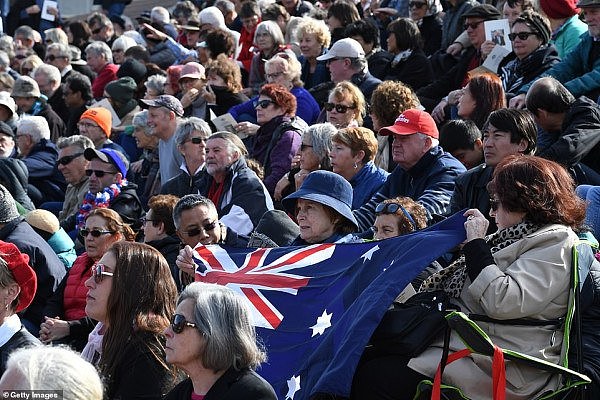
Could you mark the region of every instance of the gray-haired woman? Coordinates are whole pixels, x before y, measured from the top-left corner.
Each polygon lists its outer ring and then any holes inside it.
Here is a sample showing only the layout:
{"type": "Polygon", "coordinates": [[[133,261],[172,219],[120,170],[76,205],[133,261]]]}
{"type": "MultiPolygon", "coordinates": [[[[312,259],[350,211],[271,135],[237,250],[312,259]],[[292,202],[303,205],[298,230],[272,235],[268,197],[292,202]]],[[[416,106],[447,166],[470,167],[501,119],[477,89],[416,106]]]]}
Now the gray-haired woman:
{"type": "Polygon", "coordinates": [[[166,83],[167,77],[160,75],[151,75],[144,84],[146,91],[144,99],[151,100],[156,98],[164,93],[164,88],[166,83]]]}
{"type": "Polygon", "coordinates": [[[182,172],[168,181],[163,183],[161,190],[161,194],[171,194],[182,197],[188,194],[194,194],[198,193],[198,182],[205,172],[202,168],[205,161],[205,151],[206,141],[212,132],[209,126],[204,120],[195,117],[191,117],[178,124],[175,134],[175,140],[177,148],[184,158],[184,165],[182,165],[182,172]]]}
{"type": "Polygon", "coordinates": [[[330,153],[332,149],[332,137],[338,131],[331,123],[323,123],[310,126],[303,134],[300,150],[294,161],[298,161],[298,166],[282,177],[276,186],[274,193],[274,200],[279,201],[284,197],[294,192],[301,186],[304,179],[310,172],[321,169],[326,170],[331,170],[331,166],[330,153]]]}
{"type": "Polygon", "coordinates": [[[202,396],[207,400],[220,398],[254,400],[275,400],[276,396],[272,387],[254,371],[266,358],[264,351],[258,347],[255,331],[250,319],[250,314],[243,300],[231,290],[223,286],[196,282],[187,286],[179,297],[177,307],[170,326],[165,329],[166,343],[166,360],[185,371],[189,377],[178,385],[166,395],[165,400],[191,399],[193,395],[202,396]]]}
{"type": "Polygon", "coordinates": [[[255,32],[254,41],[255,48],[259,51],[252,59],[249,75],[249,88],[244,90],[245,94],[249,96],[257,93],[262,85],[266,83],[265,70],[265,62],[274,55],[285,50],[283,33],[275,21],[263,21],[257,27],[255,32]]]}

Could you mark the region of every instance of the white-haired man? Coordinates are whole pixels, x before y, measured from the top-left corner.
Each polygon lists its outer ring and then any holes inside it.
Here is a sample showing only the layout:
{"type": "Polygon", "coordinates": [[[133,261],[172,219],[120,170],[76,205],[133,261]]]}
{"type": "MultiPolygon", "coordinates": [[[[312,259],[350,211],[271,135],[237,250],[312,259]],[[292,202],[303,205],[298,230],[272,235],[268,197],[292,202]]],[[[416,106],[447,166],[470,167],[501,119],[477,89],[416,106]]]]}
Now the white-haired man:
{"type": "Polygon", "coordinates": [[[62,79],[60,70],[55,66],[47,64],[43,64],[33,69],[33,78],[37,83],[42,94],[48,99],[47,102],[58,115],[65,123],[68,121],[69,114],[69,110],[65,103],[63,96],[63,91],[61,85],[62,79]]]}
{"type": "Polygon", "coordinates": [[[18,124],[16,138],[16,143],[22,160],[25,164],[29,172],[28,187],[28,195],[38,208],[43,202],[52,201],[63,201],[66,187],[66,182],[56,167],[56,163],[58,155],[58,150],[55,144],[50,141],[50,130],[47,122],[42,116],[30,116],[22,119],[18,124]]]}
{"type": "Polygon", "coordinates": [[[87,63],[92,70],[97,73],[97,77],[92,81],[92,94],[95,99],[99,99],[103,97],[105,86],[110,82],[117,80],[118,78],[116,74],[120,66],[113,64],[112,49],[105,43],[97,41],[88,45],[85,50],[87,63]]]}

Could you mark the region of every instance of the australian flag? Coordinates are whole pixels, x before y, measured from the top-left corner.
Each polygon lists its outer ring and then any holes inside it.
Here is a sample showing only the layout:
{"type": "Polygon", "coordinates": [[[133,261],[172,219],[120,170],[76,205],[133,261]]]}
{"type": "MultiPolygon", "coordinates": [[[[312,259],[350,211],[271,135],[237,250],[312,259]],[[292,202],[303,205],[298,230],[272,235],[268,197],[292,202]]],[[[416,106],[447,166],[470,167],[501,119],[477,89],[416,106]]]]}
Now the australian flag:
{"type": "Polygon", "coordinates": [[[288,247],[268,249],[235,249],[201,245],[195,248],[196,280],[226,285],[247,299],[258,334],[267,350],[268,360],[258,371],[274,388],[280,400],[304,400],[316,393],[327,393],[349,397],[352,378],[364,348],[387,309],[396,297],[425,267],[465,239],[463,215],[458,214],[425,230],[390,239],[354,244],[325,243],[301,247],[288,247]]]}

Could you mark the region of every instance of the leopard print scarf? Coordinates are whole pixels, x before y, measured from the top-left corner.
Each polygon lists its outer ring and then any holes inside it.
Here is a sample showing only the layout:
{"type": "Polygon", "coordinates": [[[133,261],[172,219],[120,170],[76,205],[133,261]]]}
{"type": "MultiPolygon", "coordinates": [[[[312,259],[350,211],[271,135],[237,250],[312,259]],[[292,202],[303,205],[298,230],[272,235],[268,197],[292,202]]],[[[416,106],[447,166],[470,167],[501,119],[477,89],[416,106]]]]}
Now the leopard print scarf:
{"type": "MultiPolygon", "coordinates": [[[[421,292],[426,291],[443,290],[449,295],[458,299],[463,288],[467,275],[465,257],[464,254],[446,268],[430,276],[423,282],[418,291],[421,292]]],[[[526,236],[540,229],[541,225],[524,222],[498,231],[485,237],[485,241],[490,245],[492,254],[520,240],[526,236]]]]}

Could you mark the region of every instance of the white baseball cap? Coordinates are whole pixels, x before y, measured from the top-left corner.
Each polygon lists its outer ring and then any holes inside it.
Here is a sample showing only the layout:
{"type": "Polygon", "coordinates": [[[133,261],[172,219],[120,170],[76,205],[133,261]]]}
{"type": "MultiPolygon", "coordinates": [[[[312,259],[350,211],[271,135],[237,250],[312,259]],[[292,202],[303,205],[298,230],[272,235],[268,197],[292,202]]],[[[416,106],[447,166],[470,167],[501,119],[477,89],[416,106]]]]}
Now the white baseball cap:
{"type": "Polygon", "coordinates": [[[351,38],[344,38],[334,43],[327,53],[316,58],[319,61],[324,61],[336,58],[365,58],[365,53],[360,43],[355,40],[351,38]]]}

